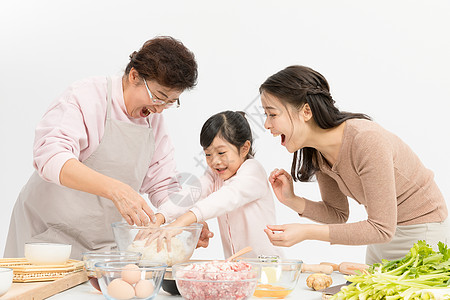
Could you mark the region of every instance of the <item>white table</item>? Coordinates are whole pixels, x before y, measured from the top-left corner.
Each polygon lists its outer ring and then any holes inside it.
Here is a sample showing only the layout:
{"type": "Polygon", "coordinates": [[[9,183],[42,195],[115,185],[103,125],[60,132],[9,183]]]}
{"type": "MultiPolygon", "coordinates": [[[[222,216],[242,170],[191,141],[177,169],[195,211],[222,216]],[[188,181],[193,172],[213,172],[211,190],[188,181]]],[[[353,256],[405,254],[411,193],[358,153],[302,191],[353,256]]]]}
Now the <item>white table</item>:
{"type": "MultiPolygon", "coordinates": [[[[91,286],[89,282],[86,282],[70,289],[48,298],[46,299],[55,300],[77,300],[81,299],[86,300],[101,300],[106,298],[103,295],[91,286]]],[[[321,300],[322,294],[311,289],[306,286],[306,279],[311,273],[302,273],[297,284],[296,288],[286,299],[302,299],[321,300]]],[[[154,300],[169,300],[182,299],[182,296],[173,296],[165,292],[161,289],[158,295],[154,300]]],[[[331,274],[333,281],[333,285],[341,284],[346,282],[346,281],[341,273],[334,272],[331,274]]],[[[250,299],[262,299],[253,297],[250,299]]]]}

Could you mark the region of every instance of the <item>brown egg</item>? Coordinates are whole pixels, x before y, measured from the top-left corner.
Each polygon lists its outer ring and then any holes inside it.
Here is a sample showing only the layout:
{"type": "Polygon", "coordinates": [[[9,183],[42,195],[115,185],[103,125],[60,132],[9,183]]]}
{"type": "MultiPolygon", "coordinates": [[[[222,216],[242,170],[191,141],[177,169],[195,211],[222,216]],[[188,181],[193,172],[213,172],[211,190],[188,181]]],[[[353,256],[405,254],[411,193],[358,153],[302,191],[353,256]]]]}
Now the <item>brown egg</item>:
{"type": "Polygon", "coordinates": [[[132,298],[135,296],[135,292],[133,286],[123,280],[119,278],[115,279],[109,283],[108,288],[107,286],[108,295],[113,298],[123,300],[127,300],[132,298]]]}
{"type": "Polygon", "coordinates": [[[132,285],[136,283],[140,280],[140,273],[139,268],[137,265],[133,264],[128,264],[122,268],[122,272],[121,275],[122,279],[132,285]]]}
{"type": "Polygon", "coordinates": [[[141,280],[136,284],[135,289],[135,291],[136,297],[141,298],[147,298],[153,293],[154,289],[154,288],[153,284],[151,280],[141,280]]]}

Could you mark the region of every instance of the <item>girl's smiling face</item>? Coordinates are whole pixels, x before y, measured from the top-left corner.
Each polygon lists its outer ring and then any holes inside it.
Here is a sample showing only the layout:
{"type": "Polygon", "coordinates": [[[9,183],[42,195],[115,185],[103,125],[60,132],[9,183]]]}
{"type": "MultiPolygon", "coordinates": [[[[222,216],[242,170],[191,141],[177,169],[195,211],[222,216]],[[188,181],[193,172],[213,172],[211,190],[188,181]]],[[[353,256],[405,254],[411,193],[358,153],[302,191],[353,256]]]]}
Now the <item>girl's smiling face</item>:
{"type": "Polygon", "coordinates": [[[261,102],[266,116],[266,120],[264,124],[264,127],[271,132],[274,137],[281,136],[281,145],[285,146],[288,151],[292,153],[306,146],[306,140],[308,129],[306,122],[312,118],[308,104],[304,105],[299,111],[289,105],[284,106],[278,98],[270,94],[263,92],[261,95],[261,102]]]}
{"type": "Polygon", "coordinates": [[[250,142],[248,141],[239,149],[235,146],[219,136],[216,136],[210,145],[210,146],[204,149],[207,164],[212,170],[218,174],[221,179],[225,181],[235,175],[237,171],[242,164],[246,159],[250,146],[250,142]]]}

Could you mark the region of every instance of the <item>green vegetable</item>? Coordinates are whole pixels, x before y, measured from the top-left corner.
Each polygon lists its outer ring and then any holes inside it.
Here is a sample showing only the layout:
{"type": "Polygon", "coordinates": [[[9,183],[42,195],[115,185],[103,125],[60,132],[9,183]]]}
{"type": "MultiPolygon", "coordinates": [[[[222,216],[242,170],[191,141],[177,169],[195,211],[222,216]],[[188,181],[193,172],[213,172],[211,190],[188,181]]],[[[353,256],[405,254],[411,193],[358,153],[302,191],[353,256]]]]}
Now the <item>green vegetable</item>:
{"type": "MultiPolygon", "coordinates": [[[[414,245],[406,256],[400,259],[390,261],[384,260],[380,263],[374,264],[367,270],[354,275],[345,277],[351,284],[345,287],[331,299],[349,299],[353,300],[374,299],[384,299],[388,300],[405,299],[435,299],[432,293],[421,290],[428,289],[437,289],[448,288],[450,284],[450,251],[444,243],[440,242],[438,244],[439,252],[435,252],[425,241],[421,240],[414,245]]],[[[450,299],[450,296],[445,296],[441,299],[450,299]]]]}

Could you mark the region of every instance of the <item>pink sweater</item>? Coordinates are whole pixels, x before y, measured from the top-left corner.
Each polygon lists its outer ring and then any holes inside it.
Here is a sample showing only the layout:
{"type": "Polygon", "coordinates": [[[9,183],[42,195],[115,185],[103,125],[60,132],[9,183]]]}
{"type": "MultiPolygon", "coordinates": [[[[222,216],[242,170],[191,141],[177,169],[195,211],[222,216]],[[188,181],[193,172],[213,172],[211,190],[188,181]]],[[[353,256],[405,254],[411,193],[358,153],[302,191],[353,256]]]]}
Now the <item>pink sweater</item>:
{"type": "MultiPolygon", "coordinates": [[[[106,77],[96,77],[75,82],[52,104],[36,127],[34,147],[34,166],[42,178],[47,181],[59,184],[59,175],[62,167],[67,160],[74,158],[82,162],[94,152],[102,139],[105,127],[107,100],[107,82],[106,77]]],[[[121,77],[113,77],[112,82],[112,97],[111,118],[125,122],[148,127],[149,123],[153,129],[155,140],[155,152],[145,178],[140,189],[140,193],[147,193],[153,205],[159,208],[162,213],[178,208],[171,201],[167,201],[168,194],[172,191],[178,191],[180,187],[176,178],[176,165],[174,159],[174,149],[165,128],[162,114],[153,114],[146,118],[133,119],[128,116],[124,102],[121,77]]]]}
{"type": "Polygon", "coordinates": [[[249,257],[256,257],[260,255],[278,255],[283,258],[283,251],[279,248],[272,245],[263,230],[269,224],[276,224],[275,209],[272,193],[267,180],[267,175],[262,165],[256,159],[247,159],[240,167],[236,174],[225,182],[214,172],[208,168],[205,174],[201,179],[202,192],[200,201],[196,202],[190,210],[196,215],[198,222],[217,217],[225,256],[228,257],[245,247],[251,246],[254,250],[244,256],[249,257]]]}
{"type": "Polygon", "coordinates": [[[393,237],[397,225],[409,225],[444,221],[448,214],[445,200],[434,180],[432,172],[424,167],[420,160],[406,144],[395,135],[384,129],[376,123],[371,121],[358,119],[351,119],[346,122],[342,144],[338,158],[331,169],[321,155],[319,161],[320,170],[316,174],[322,198],[320,202],[306,200],[306,206],[302,216],[323,223],[329,224],[331,244],[361,245],[387,242],[393,237]],[[365,206],[368,216],[367,220],[354,223],[344,224],[347,220],[349,215],[349,207],[347,197],[353,198],[359,203],[365,206]]]}

